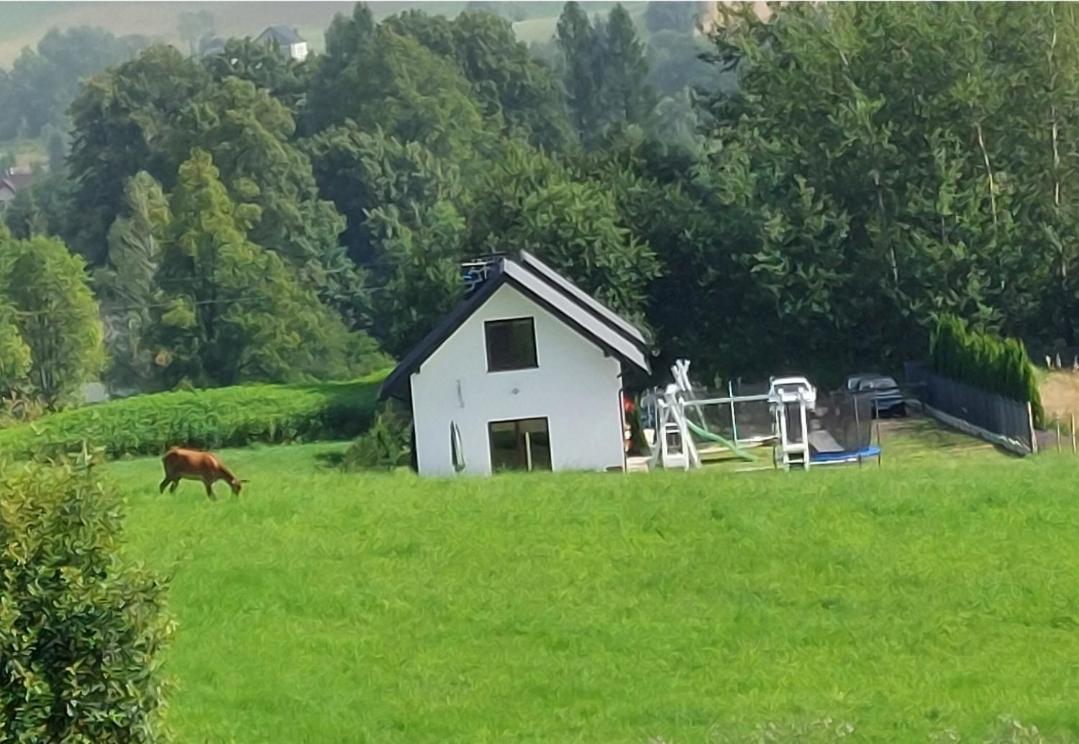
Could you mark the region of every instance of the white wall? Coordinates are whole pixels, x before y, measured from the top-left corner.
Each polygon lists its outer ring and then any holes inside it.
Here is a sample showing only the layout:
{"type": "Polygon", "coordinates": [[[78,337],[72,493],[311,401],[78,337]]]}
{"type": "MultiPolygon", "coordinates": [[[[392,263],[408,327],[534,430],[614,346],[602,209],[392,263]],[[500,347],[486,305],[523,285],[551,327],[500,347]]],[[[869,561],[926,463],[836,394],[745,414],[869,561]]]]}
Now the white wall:
{"type": "Polygon", "coordinates": [[[290,45],[290,57],[295,60],[300,61],[305,60],[308,55],[308,46],[307,42],[301,42],[290,45]]]}
{"type": "Polygon", "coordinates": [[[453,475],[449,422],[455,421],[461,433],[467,473],[489,474],[491,470],[487,424],[491,421],[540,417],[548,418],[552,466],[556,470],[603,470],[624,465],[620,365],[619,359],[605,356],[602,350],[510,286],[504,284],[447,339],[411,377],[411,385],[418,468],[422,475],[453,475]],[[533,316],[535,323],[538,369],[487,373],[484,321],[533,316]]]}

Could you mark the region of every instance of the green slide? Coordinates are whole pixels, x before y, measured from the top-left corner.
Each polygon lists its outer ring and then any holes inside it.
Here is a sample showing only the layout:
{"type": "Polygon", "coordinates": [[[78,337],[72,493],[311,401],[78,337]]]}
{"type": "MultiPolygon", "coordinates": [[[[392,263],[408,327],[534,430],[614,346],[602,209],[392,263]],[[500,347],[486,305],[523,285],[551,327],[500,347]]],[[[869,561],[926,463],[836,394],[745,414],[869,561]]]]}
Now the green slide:
{"type": "Polygon", "coordinates": [[[686,421],[688,429],[697,437],[705,440],[717,443],[725,447],[738,457],[743,460],[751,462],[755,462],[757,458],[745,450],[739,447],[734,443],[699,426],[690,421],[687,416],[686,421]]]}

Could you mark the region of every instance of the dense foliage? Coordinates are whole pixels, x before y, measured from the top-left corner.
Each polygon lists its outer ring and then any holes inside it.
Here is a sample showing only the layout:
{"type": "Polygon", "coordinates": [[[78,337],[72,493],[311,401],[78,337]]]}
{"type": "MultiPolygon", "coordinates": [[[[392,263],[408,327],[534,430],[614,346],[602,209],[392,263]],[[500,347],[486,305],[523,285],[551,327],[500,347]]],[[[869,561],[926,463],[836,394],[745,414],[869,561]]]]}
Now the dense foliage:
{"type": "Polygon", "coordinates": [[[102,350],[102,330],[97,304],[90,288],[83,261],[69,252],[59,240],[40,236],[21,241],[0,235],[0,347],[9,355],[0,366],[0,392],[7,394],[15,392],[36,394],[48,407],[56,407],[71,400],[77,400],[83,383],[99,371],[104,361],[102,350]]]}
{"type": "Polygon", "coordinates": [[[211,448],[252,444],[306,441],[324,438],[350,438],[365,430],[373,418],[380,374],[353,382],[310,385],[250,385],[199,391],[178,391],[140,396],[56,413],[35,422],[0,430],[0,451],[11,457],[49,457],[78,450],[87,442],[113,456],[133,454],[159,455],[175,444],[211,448]]]}
{"type": "Polygon", "coordinates": [[[157,44],[83,83],[71,107],[70,158],[18,194],[4,217],[16,237],[55,235],[88,261],[105,317],[110,384],[134,390],[348,375],[379,366],[380,350],[400,356],[460,297],[459,261],[486,252],[530,249],[654,334],[658,371],[673,357],[688,356],[707,378],[803,372],[830,384],[856,367],[897,368],[903,360],[924,356],[937,315],[950,312],[983,329],[1047,348],[1076,344],[1079,256],[1072,237],[1078,224],[1079,12],[1067,5],[918,4],[787,4],[769,8],[677,2],[629,6],[566,3],[550,21],[550,39],[525,47],[513,19],[537,16],[540,3],[516,14],[504,3],[475,3],[451,18],[413,9],[377,20],[361,3],[326,30],[325,51],[296,63],[251,40],[228,39],[223,52],[194,57],[157,44]]]}
{"type": "Polygon", "coordinates": [[[117,494],[91,476],[84,460],[80,466],[0,466],[0,740],[11,742],[93,742],[103,744],[147,744],[160,740],[160,715],[163,705],[162,650],[173,629],[163,609],[165,583],[151,572],[129,566],[119,558],[121,516],[117,494]]]}
{"type": "Polygon", "coordinates": [[[1022,402],[1030,402],[1036,425],[1041,426],[1044,417],[1035,369],[1021,341],[1010,338],[1003,339],[989,333],[971,331],[967,324],[956,316],[942,315],[932,337],[930,357],[933,371],[943,376],[1022,402]]]}
{"type": "Polygon", "coordinates": [[[413,454],[411,416],[397,403],[391,400],[378,411],[369,429],[361,434],[349,447],[344,454],[342,465],[348,470],[390,469],[409,465],[413,454]]]}

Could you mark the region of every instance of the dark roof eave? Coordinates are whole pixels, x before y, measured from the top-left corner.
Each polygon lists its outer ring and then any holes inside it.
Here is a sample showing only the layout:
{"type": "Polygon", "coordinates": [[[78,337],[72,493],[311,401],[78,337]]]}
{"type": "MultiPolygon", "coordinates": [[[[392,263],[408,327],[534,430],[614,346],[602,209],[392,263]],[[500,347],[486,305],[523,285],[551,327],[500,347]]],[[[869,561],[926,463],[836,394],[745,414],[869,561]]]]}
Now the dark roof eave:
{"type": "Polygon", "coordinates": [[[522,265],[545,278],[548,282],[577,302],[586,306],[607,325],[643,349],[649,345],[645,336],[639,329],[602,303],[581,289],[536,257],[522,249],[520,253],[522,265]]]}
{"type": "Polygon", "coordinates": [[[392,397],[405,400],[410,395],[402,395],[400,388],[409,389],[408,380],[411,375],[463,322],[505,282],[505,275],[501,272],[489,279],[472,294],[461,302],[430,332],[410,350],[382,384],[379,395],[381,399],[392,397]]]}
{"type": "Polygon", "coordinates": [[[406,400],[411,396],[410,376],[492,295],[504,284],[510,283],[520,292],[608,354],[649,374],[651,370],[643,337],[636,328],[582,292],[555,272],[527,254],[522,254],[523,260],[520,264],[510,259],[502,261],[497,272],[452,311],[406,355],[381,385],[379,399],[391,397],[406,400]],[[536,264],[543,268],[536,272],[536,264]]]}

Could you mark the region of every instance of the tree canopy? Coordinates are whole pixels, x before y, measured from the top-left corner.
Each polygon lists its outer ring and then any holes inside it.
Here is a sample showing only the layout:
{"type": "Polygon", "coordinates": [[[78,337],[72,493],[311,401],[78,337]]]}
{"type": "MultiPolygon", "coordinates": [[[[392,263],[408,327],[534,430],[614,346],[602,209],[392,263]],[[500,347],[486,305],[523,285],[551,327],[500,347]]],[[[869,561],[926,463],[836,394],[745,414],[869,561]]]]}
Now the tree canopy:
{"type": "MultiPolygon", "coordinates": [[[[594,295],[652,330],[661,360],[688,355],[705,376],[757,376],[802,370],[833,380],[856,365],[890,368],[924,353],[942,313],[1037,346],[1076,344],[1078,192],[1079,24],[1071,6],[797,4],[773,6],[764,19],[750,6],[720,6],[715,19],[698,2],[592,6],[564,3],[549,42],[520,43],[508,5],[475,3],[451,18],[413,9],[377,21],[365,4],[335,18],[325,34],[325,49],[298,64],[248,40],[226,39],[223,52],[194,59],[161,44],[86,66],[103,70],[70,90],[70,130],[42,130],[53,166],[18,193],[3,217],[17,240],[46,235],[67,244],[91,266],[105,314],[112,371],[126,367],[135,387],[340,374],[347,361],[382,359],[376,345],[400,356],[461,296],[457,264],[472,256],[524,248],[535,252],[594,295]],[[250,308],[219,314],[221,297],[250,302],[250,308]],[[301,353],[287,347],[300,337],[312,339],[301,353]]],[[[19,377],[22,362],[11,313],[0,303],[0,339],[14,361],[0,376],[19,377]]],[[[40,61],[30,55],[0,77],[0,100],[23,88],[40,61]]],[[[33,54],[59,63],[58,39],[78,50],[83,35],[54,36],[33,54]]]]}

